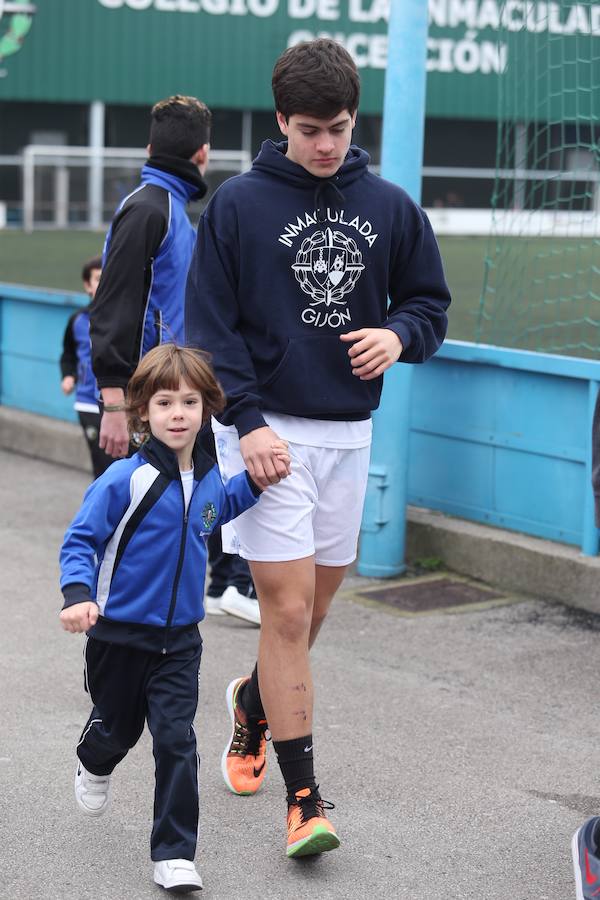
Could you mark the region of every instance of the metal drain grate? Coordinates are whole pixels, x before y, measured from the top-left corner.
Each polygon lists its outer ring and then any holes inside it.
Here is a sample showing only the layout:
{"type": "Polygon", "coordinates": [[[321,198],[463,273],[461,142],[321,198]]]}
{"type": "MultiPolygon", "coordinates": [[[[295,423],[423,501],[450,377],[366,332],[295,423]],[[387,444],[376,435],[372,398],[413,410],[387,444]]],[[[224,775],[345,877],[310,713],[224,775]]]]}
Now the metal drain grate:
{"type": "Polygon", "coordinates": [[[445,578],[401,584],[397,584],[388,588],[359,592],[359,596],[382,603],[403,611],[415,613],[446,609],[485,602],[503,597],[503,594],[486,588],[481,588],[472,584],[445,578]]]}

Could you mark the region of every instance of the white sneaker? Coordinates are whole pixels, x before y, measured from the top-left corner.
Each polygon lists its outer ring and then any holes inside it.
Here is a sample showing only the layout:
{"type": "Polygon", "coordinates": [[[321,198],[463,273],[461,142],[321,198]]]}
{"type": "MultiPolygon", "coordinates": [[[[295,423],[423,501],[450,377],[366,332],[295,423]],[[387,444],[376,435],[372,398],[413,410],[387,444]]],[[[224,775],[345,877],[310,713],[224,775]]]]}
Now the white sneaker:
{"type": "Polygon", "coordinates": [[[207,614],[221,616],[227,615],[221,606],[222,596],[212,597],[214,596],[205,595],[204,600],[204,606],[207,614]]]}
{"type": "Polygon", "coordinates": [[[169,891],[176,893],[186,893],[201,890],[203,886],[201,878],[192,861],[181,859],[154,862],[154,882],[169,891]]]}
{"type": "Polygon", "coordinates": [[[79,760],[78,762],[75,775],[75,796],[77,804],[86,815],[93,816],[100,816],[106,811],[109,801],[109,790],[110,776],[97,776],[87,771],[79,760]]]}
{"type": "Polygon", "coordinates": [[[221,600],[221,609],[231,615],[260,626],[261,622],[259,604],[257,599],[245,596],[238,591],[235,586],[229,586],[222,595],[221,600]]]}

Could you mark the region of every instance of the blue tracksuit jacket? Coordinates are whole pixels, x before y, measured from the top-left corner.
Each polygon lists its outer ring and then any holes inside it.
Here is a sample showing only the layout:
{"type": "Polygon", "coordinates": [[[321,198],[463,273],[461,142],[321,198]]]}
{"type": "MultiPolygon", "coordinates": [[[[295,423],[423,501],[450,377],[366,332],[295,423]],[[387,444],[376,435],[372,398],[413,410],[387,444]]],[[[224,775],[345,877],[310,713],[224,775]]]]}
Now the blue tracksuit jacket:
{"type": "Polygon", "coordinates": [[[197,444],[194,450],[194,489],[186,514],[177,458],[167,446],[153,437],[131,458],[115,462],[87,491],[82,505],[66,533],[60,556],[61,584],[66,606],[93,599],[100,609],[100,618],[89,634],[99,639],[159,650],[173,649],[173,640],[181,629],[188,629],[204,617],[203,597],[206,561],[206,539],[214,529],[236,517],[257,502],[260,491],[245,471],[223,484],[218,468],[197,444]]]}

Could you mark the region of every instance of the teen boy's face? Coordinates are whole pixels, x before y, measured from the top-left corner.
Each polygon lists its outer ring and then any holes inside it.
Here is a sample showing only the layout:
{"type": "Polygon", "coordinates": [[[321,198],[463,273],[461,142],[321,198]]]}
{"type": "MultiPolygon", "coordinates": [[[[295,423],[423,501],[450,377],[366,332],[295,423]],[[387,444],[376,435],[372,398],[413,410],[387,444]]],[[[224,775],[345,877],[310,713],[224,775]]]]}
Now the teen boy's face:
{"type": "Polygon", "coordinates": [[[148,421],[152,434],[175,452],[181,469],[187,470],[191,469],[192,451],[196,437],[202,425],[203,409],[203,401],[200,392],[182,380],[177,391],[161,389],[150,398],[147,411],[142,420],[148,421]]]}
{"type": "Polygon", "coordinates": [[[304,168],[311,174],[318,177],[327,178],[333,176],[341,166],[348,151],[356,118],[356,113],[352,114],[345,110],[331,119],[322,119],[300,114],[293,114],[287,120],[280,112],[276,112],[279,128],[288,141],[287,157],[304,168]]]}
{"type": "Polygon", "coordinates": [[[96,268],[91,270],[89,280],[84,281],[84,289],[92,301],[94,299],[100,280],[102,269],[96,268]]]}

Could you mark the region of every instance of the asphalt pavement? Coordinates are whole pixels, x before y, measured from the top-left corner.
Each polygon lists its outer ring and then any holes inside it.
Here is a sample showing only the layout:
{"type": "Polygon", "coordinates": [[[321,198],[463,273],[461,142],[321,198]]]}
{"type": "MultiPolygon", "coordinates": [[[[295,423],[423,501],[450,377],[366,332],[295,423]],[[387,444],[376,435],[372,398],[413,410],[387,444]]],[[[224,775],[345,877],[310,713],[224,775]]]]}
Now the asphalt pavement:
{"type": "MultiPolygon", "coordinates": [[[[570,835],[587,816],[600,812],[597,697],[600,618],[541,600],[510,597],[463,610],[407,616],[359,596],[373,584],[353,576],[345,584],[313,651],[316,692],[315,755],[322,795],[337,805],[331,815],[342,841],[340,850],[298,862],[285,859],[285,792],[271,749],[266,784],[255,798],[235,797],[226,790],[220,775],[220,758],[229,730],[223,695],[230,679],[251,670],[259,631],[227,616],[202,622],[204,647],[196,728],[201,752],[201,815],[197,863],[204,880],[203,900],[322,900],[386,898],[413,900],[568,900],[574,896],[570,856],[570,835]]],[[[59,623],[58,552],[64,530],[80,501],[89,478],[80,471],[0,451],[1,602],[0,667],[0,897],[9,900],[145,900],[165,893],[153,884],[148,845],[152,813],[153,763],[147,732],[112,776],[112,805],[104,817],[92,821],[80,814],[73,799],[74,748],[90,707],[82,679],[82,638],[62,632],[59,623]]]]}

